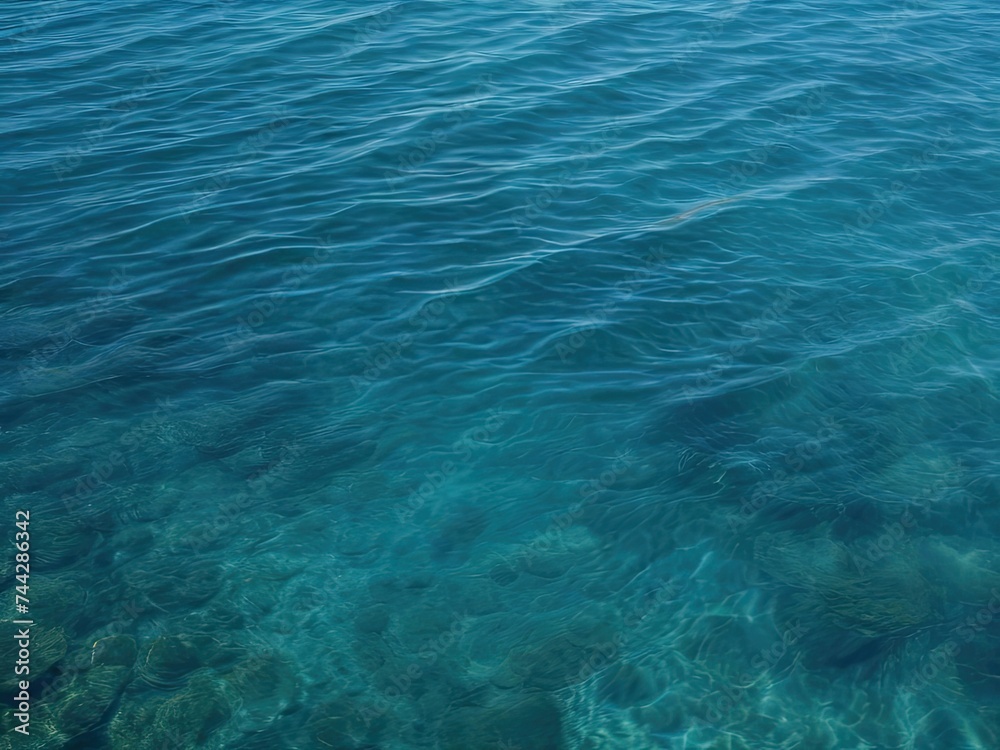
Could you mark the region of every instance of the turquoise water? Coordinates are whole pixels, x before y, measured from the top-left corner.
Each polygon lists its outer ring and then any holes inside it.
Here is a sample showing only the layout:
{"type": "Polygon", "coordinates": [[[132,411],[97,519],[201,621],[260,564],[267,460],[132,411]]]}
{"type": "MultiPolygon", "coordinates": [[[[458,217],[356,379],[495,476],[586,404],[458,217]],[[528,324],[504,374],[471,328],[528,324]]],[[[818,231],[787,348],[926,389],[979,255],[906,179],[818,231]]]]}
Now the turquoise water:
{"type": "Polygon", "coordinates": [[[513,0],[507,3],[135,2],[52,0],[3,8],[0,317],[0,484],[10,553],[3,556],[3,748],[557,750],[899,748],[1000,748],[1000,542],[998,397],[1000,11],[984,0],[697,2],[513,0]],[[16,510],[30,512],[31,735],[15,732],[15,533],[16,510]]]}

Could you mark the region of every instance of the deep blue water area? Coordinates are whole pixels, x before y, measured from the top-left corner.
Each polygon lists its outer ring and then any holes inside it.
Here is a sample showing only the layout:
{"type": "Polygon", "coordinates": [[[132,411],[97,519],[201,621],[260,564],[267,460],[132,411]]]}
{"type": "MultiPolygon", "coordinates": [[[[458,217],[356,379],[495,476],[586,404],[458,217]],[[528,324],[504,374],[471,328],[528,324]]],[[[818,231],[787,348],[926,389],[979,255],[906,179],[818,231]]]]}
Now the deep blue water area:
{"type": "Polygon", "coordinates": [[[0,557],[2,748],[335,750],[960,750],[1000,748],[1000,338],[1000,9],[985,0],[694,0],[521,0],[477,2],[25,0],[0,9],[0,494],[6,550],[0,557]],[[30,735],[18,733],[15,623],[30,616],[30,735]]]}

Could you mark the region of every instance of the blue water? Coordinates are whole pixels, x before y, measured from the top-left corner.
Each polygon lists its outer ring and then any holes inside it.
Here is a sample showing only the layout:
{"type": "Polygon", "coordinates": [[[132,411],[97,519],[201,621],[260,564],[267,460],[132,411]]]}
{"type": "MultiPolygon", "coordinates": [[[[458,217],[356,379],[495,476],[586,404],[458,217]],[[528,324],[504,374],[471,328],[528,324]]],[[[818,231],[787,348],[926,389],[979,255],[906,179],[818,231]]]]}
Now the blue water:
{"type": "Polygon", "coordinates": [[[985,0],[715,1],[289,2],[25,0],[2,9],[0,232],[0,484],[8,552],[3,554],[2,748],[586,750],[935,749],[1000,748],[1000,506],[998,502],[1000,227],[1000,11],[985,0]],[[15,732],[15,618],[32,617],[30,736],[15,732]],[[30,579],[15,578],[16,510],[30,512],[30,579]],[[16,585],[28,585],[28,614],[14,612],[16,585]]]}

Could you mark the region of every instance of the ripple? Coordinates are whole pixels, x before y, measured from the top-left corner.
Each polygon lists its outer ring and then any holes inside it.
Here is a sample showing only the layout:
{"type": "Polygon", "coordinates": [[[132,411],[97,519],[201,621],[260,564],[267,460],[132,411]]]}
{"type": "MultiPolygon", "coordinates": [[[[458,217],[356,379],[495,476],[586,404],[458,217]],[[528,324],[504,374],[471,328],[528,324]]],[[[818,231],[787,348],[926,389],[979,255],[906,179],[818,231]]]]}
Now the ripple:
{"type": "MultiPolygon", "coordinates": [[[[992,706],[997,642],[991,607],[998,557],[993,460],[997,450],[996,100],[996,12],[976,0],[952,8],[852,2],[826,9],[804,3],[517,0],[512,4],[294,2],[284,6],[186,1],[180,13],[136,0],[119,6],[29,2],[2,11],[6,110],[0,328],[0,437],[6,510],[32,509],[48,626],[66,633],[39,679],[57,686],[73,656],[112,636],[137,647],[138,663],[86,736],[91,747],[147,747],[184,711],[206,745],[293,747],[325,742],[393,748],[500,741],[527,747],[929,747],[988,746],[1000,723],[992,706]],[[962,624],[990,617],[970,638],[962,624]]],[[[79,708],[78,680],[51,698],[55,724],[79,708]]],[[[78,725],[68,720],[40,741],[62,748],[78,725]]],[[[17,584],[10,561],[0,566],[9,589],[17,584]]]]}

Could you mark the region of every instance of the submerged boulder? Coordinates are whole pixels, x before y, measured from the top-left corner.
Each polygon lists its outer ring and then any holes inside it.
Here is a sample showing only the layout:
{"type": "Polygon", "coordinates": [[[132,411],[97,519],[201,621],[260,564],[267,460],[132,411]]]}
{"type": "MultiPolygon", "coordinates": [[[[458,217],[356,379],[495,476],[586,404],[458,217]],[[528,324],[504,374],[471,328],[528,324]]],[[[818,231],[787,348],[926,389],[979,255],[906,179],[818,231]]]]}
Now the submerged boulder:
{"type": "Polygon", "coordinates": [[[370,704],[363,701],[356,701],[345,695],[320,704],[311,714],[304,729],[304,746],[327,747],[339,750],[360,750],[374,747],[386,724],[385,707],[370,704]]]}
{"type": "Polygon", "coordinates": [[[108,730],[110,745],[113,750],[160,750],[164,748],[192,748],[202,746],[232,717],[235,701],[226,685],[213,676],[203,674],[193,677],[185,688],[168,697],[150,694],[148,690],[131,691],[124,696],[108,730]]]}
{"type": "Polygon", "coordinates": [[[117,666],[130,668],[134,666],[138,653],[137,646],[134,637],[127,635],[113,635],[98,640],[93,644],[91,652],[91,665],[96,666],[117,666]]]}
{"type": "Polygon", "coordinates": [[[202,743],[214,732],[230,719],[233,709],[229,696],[217,680],[207,675],[199,675],[192,679],[187,687],[162,704],[158,709],[154,721],[153,734],[172,735],[177,736],[181,741],[181,746],[195,746],[202,743]]]}
{"type": "Polygon", "coordinates": [[[496,750],[500,748],[517,748],[521,750],[561,750],[565,747],[560,712],[553,698],[545,693],[532,693],[524,695],[506,697],[492,705],[480,707],[466,706],[450,713],[443,722],[440,733],[440,745],[442,750],[496,750]]]}
{"type": "Polygon", "coordinates": [[[289,663],[273,653],[261,653],[240,662],[229,672],[223,676],[241,702],[241,712],[254,719],[262,720],[282,714],[296,699],[298,684],[295,674],[289,663]]]}
{"type": "Polygon", "coordinates": [[[762,569],[778,580],[799,592],[795,599],[801,611],[796,614],[817,625],[828,624],[865,637],[876,638],[905,632],[929,620],[933,614],[939,593],[922,574],[912,545],[902,540],[885,558],[873,563],[864,560],[845,544],[824,537],[808,538],[787,532],[761,534],[755,542],[754,559],[762,569]]]}
{"type": "Polygon", "coordinates": [[[90,669],[78,676],[61,696],[52,710],[56,725],[61,735],[67,740],[80,735],[97,726],[106,712],[121,692],[128,680],[131,673],[129,668],[118,666],[99,666],[90,669]]]}
{"type": "Polygon", "coordinates": [[[226,644],[215,638],[203,635],[171,635],[158,637],[149,645],[140,659],[139,672],[143,679],[152,686],[165,689],[177,687],[193,672],[203,667],[220,667],[232,662],[241,652],[236,646],[226,644]]]}

